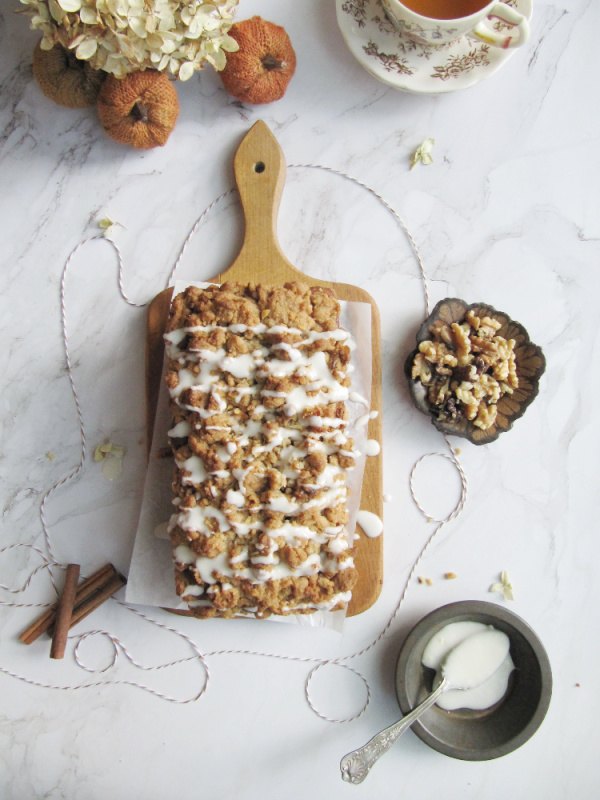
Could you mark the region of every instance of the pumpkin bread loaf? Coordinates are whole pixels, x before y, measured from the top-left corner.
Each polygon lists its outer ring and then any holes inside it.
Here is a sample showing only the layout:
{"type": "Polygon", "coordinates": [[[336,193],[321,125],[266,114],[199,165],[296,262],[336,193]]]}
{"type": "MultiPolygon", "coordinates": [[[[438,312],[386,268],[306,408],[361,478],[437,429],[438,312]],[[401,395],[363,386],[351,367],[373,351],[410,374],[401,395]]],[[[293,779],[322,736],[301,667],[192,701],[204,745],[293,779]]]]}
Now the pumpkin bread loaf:
{"type": "Polygon", "coordinates": [[[228,284],[203,288],[189,287],[173,299],[165,340],[167,357],[166,380],[171,399],[173,426],[169,432],[175,463],[173,486],[175,511],[168,526],[174,554],[177,593],[197,617],[214,617],[287,615],[342,608],[348,603],[357,576],[345,528],[348,518],[346,477],[354,465],[353,443],[346,432],[349,385],[350,336],[338,327],[339,305],[331,290],[292,283],[281,287],[228,284]]]}

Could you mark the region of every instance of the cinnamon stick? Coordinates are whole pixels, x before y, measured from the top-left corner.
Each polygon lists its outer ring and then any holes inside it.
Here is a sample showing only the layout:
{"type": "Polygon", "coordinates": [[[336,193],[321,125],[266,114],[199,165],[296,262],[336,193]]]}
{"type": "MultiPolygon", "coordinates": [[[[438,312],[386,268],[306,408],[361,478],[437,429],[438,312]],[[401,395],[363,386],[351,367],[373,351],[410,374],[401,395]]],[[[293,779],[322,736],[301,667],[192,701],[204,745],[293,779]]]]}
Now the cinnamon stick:
{"type": "Polygon", "coordinates": [[[62,594],[58,602],[54,633],[51,646],[50,657],[54,659],[63,659],[76,596],[77,584],[79,579],[80,567],[78,564],[68,564],[66,572],[65,581],[62,594]]]}
{"type": "Polygon", "coordinates": [[[114,575],[118,574],[115,567],[109,563],[90,576],[78,586],[76,596],[75,609],[84,601],[107,583],[114,575]]]}
{"type": "Polygon", "coordinates": [[[119,589],[126,584],[126,579],[120,573],[115,572],[108,582],[97,591],[81,603],[76,606],[73,612],[71,622],[71,627],[86,617],[101,605],[113,594],[119,589]]]}
{"type": "MultiPolygon", "coordinates": [[[[98,570],[82,582],[77,588],[75,603],[74,613],[80,605],[108,583],[112,578],[118,574],[114,566],[109,563],[98,570]]],[[[30,644],[37,640],[42,634],[51,629],[55,622],[56,616],[57,604],[46,611],[26,629],[19,635],[19,640],[26,644],[30,644]]],[[[71,626],[75,624],[72,617],[71,626]]]]}
{"type": "Polygon", "coordinates": [[[25,630],[20,634],[19,639],[22,643],[29,644],[33,643],[36,640],[53,624],[56,613],[56,606],[49,609],[25,630]]]}

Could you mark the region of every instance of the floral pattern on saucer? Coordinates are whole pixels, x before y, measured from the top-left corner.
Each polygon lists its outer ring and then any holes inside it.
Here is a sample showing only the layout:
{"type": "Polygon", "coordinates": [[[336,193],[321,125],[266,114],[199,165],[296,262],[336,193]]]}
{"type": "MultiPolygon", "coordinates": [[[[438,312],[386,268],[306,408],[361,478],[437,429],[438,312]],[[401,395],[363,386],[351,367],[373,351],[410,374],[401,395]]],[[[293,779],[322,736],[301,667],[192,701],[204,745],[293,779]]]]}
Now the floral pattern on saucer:
{"type": "MultiPolygon", "coordinates": [[[[506,50],[486,44],[474,37],[464,36],[454,42],[437,47],[427,46],[416,42],[399,32],[387,16],[380,0],[336,0],[337,20],[343,36],[351,52],[363,67],[372,75],[383,82],[399,90],[417,93],[442,93],[470,87],[497,71],[518,48],[506,50]]],[[[532,0],[504,0],[530,20],[532,11],[532,0]]],[[[496,21],[493,26],[499,30],[507,27],[502,21],[496,21]]]]}

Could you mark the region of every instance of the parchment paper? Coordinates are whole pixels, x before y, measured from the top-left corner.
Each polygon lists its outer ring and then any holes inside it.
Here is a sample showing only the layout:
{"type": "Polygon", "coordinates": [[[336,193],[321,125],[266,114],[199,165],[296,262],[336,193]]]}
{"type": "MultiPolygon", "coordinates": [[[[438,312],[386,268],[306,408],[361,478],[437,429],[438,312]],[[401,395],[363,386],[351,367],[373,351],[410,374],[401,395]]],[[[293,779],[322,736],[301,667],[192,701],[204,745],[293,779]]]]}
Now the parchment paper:
{"type": "MultiPolygon", "coordinates": [[[[129,572],[126,594],[127,603],[186,610],[188,606],[175,594],[172,549],[166,530],[168,521],[171,514],[173,459],[160,457],[160,450],[168,445],[167,431],[172,427],[168,392],[162,377],[156,411],[153,437],[138,524],[129,572]]],[[[371,404],[371,306],[367,303],[341,301],[340,327],[350,331],[355,344],[350,363],[353,367],[351,392],[359,395],[371,404]]],[[[364,418],[370,409],[363,403],[349,400],[348,407],[350,418],[348,429],[354,440],[354,446],[359,452],[354,469],[348,472],[347,482],[349,490],[348,504],[349,520],[346,530],[351,544],[356,524],[356,516],[359,509],[365,461],[367,426],[356,422],[364,418]]],[[[333,612],[327,611],[285,616],[272,616],[262,621],[279,621],[313,627],[326,627],[341,631],[346,610],[333,612]]],[[[178,294],[189,285],[207,286],[199,283],[193,284],[177,282],[173,294],[178,294]]]]}

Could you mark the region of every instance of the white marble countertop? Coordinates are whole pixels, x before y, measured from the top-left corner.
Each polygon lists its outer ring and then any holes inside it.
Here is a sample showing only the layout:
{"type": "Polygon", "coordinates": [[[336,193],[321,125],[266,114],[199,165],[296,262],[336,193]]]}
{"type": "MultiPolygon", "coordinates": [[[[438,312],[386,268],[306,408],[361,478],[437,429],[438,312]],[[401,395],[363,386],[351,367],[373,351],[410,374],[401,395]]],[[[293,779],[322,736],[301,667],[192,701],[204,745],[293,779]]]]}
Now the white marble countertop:
{"type": "MultiPolygon", "coordinates": [[[[531,40],[496,74],[465,91],[436,96],[402,94],[374,80],[353,60],[338,31],[333,1],[241,0],[238,18],[259,14],[287,27],[298,55],[298,70],[283,101],[257,109],[233,103],[209,70],[178,87],[182,114],[167,147],[138,153],[106,140],[92,110],[64,111],[44,98],[31,77],[31,52],[36,39],[12,0],[0,9],[0,215],[2,234],[2,392],[0,584],[18,590],[41,564],[46,549],[39,509],[44,495],[78,466],[81,439],[61,340],[60,285],[65,259],[82,238],[95,234],[101,216],[123,224],[113,234],[124,256],[123,287],[131,299],[143,304],[162,288],[187,232],[204,208],[232,185],[231,155],[252,122],[262,117],[277,135],[289,164],[320,164],[352,175],[374,189],[403,217],[423,255],[433,302],[450,295],[490,303],[523,323],[548,358],[539,396],[510,433],[481,449],[455,439],[469,486],[465,510],[442,530],[417,569],[433,585],[412,582],[388,633],[364,655],[346,662],[366,677],[373,697],[365,713],[352,723],[332,724],[314,715],[303,696],[312,660],[351,655],[379,636],[398,603],[413,564],[434,528],[416,509],[409,492],[409,472],[421,454],[447,451],[445,441],[409,401],[401,367],[425,311],[415,255],[399,225],[369,192],[329,172],[290,168],[278,223],[282,248],[308,274],[359,284],[373,294],[382,312],[384,399],[385,581],[375,607],[346,623],[344,635],[251,621],[200,622],[142,608],[160,627],[112,601],[73,630],[64,661],[49,660],[47,638],[26,648],[16,637],[53,595],[46,569],[38,571],[23,592],[0,591],[0,793],[3,798],[247,798],[310,797],[593,798],[599,778],[596,738],[600,547],[597,532],[599,458],[597,297],[600,288],[599,131],[595,78],[599,8],[593,0],[534,0],[531,40]],[[392,682],[397,650],[410,627],[430,609],[462,599],[490,600],[510,607],[533,627],[549,651],[555,686],[548,715],[536,735],[516,752],[492,762],[470,763],[446,758],[407,733],[359,788],[340,781],[339,758],[399,715],[392,682]],[[111,670],[90,675],[73,658],[79,635],[104,630],[126,647],[111,670]],[[427,136],[435,137],[434,164],[409,170],[410,153],[427,136]],[[511,603],[487,591],[501,570],[508,570],[516,595],[511,603]],[[195,697],[206,678],[197,652],[204,654],[211,675],[207,690],[196,702],[174,703],[195,697]],[[274,653],[278,658],[221,651],[274,653]]],[[[120,297],[114,251],[102,240],[87,243],[73,258],[65,282],[65,306],[73,369],[88,446],[80,472],[50,493],[45,504],[48,534],[57,562],[76,561],[86,574],[109,560],[126,572],[144,479],[144,309],[130,306],[120,297]],[[126,447],[123,475],[109,483],[90,453],[107,438],[126,447]]],[[[217,206],[195,235],[178,276],[202,281],[232,261],[242,238],[240,207],[231,195],[217,206]]],[[[363,685],[349,672],[327,667],[314,680],[315,701],[326,716],[349,716],[362,704],[363,685]]],[[[450,463],[429,458],[416,473],[418,495],[432,516],[446,515],[459,498],[459,482],[450,463]]],[[[105,668],[112,658],[111,639],[96,633],[79,645],[84,665],[105,668]]]]}

